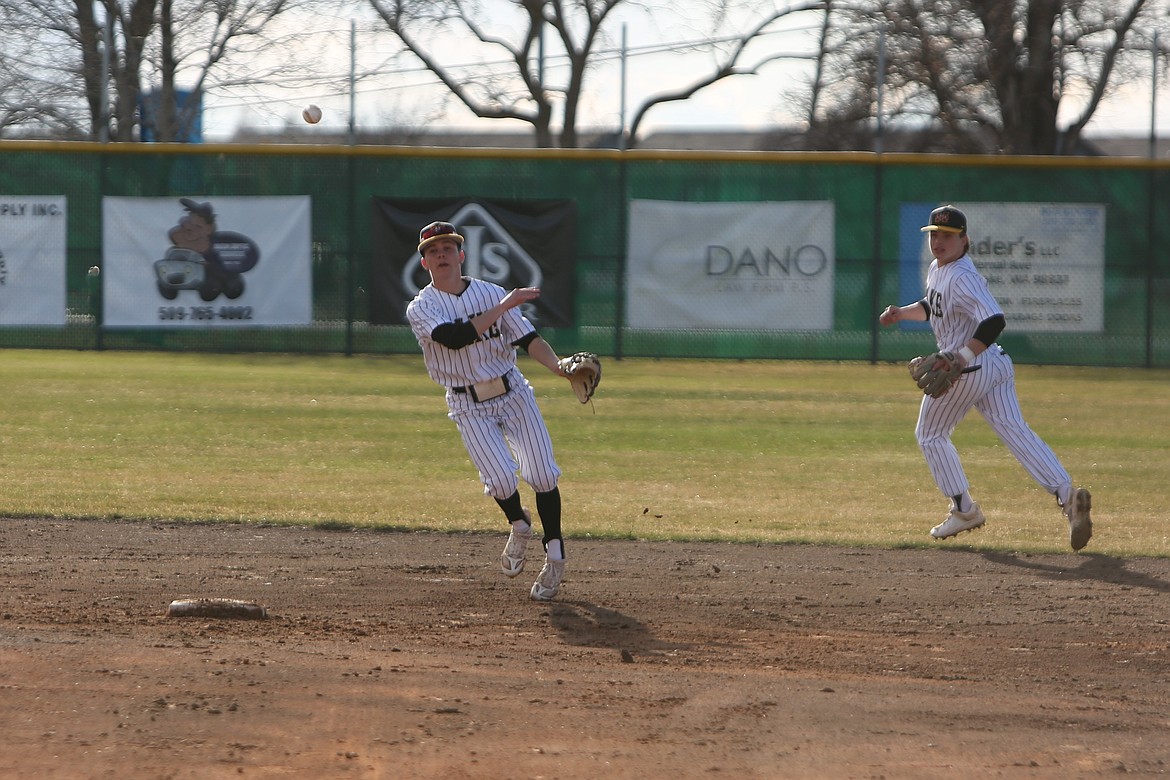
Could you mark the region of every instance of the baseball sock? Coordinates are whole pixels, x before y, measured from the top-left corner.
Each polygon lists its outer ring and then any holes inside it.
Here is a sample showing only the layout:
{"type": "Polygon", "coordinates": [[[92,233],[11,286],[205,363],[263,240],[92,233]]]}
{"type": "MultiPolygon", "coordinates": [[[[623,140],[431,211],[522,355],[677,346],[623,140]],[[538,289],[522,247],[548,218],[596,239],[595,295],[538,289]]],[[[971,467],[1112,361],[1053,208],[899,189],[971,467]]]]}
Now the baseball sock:
{"type": "Polygon", "coordinates": [[[563,545],[563,540],[558,538],[548,540],[545,546],[547,557],[552,560],[565,560],[563,545]]]}
{"type": "Polygon", "coordinates": [[[543,531],[543,540],[547,551],[552,541],[557,540],[559,556],[553,556],[550,551],[549,556],[555,559],[563,559],[563,542],[561,542],[561,498],[558,487],[554,487],[551,491],[543,492],[536,492],[536,505],[543,531]]]}
{"type": "Polygon", "coordinates": [[[525,521],[521,501],[519,490],[518,490],[506,499],[495,499],[510,523],[523,522],[528,525],[525,521]]]}
{"type": "Polygon", "coordinates": [[[956,511],[963,512],[967,512],[971,510],[973,502],[968,490],[952,497],[953,504],[956,511]]]}

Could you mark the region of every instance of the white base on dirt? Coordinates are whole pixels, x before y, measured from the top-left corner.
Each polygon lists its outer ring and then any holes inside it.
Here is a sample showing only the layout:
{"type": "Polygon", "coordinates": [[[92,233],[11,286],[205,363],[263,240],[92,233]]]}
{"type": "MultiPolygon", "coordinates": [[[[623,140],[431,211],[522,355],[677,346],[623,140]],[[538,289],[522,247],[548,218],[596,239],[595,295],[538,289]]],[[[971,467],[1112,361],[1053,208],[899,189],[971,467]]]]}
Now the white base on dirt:
{"type": "Polygon", "coordinates": [[[167,617],[201,617],[245,619],[264,619],[268,616],[266,608],[255,603],[238,600],[218,598],[196,598],[175,600],[171,602],[167,610],[167,617]]]}

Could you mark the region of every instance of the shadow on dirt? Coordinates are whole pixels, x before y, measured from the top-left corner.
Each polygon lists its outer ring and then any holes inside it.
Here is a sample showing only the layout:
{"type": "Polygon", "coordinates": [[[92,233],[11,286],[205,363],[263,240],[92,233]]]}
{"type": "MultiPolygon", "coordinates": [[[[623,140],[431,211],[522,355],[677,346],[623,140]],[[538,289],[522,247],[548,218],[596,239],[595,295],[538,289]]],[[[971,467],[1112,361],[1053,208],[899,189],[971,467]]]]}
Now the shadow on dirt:
{"type": "Polygon", "coordinates": [[[628,653],[666,652],[687,649],[689,645],[668,643],[658,640],[644,623],[626,614],[585,601],[559,601],[551,605],[551,623],[567,645],[611,649],[628,653]]]}
{"type": "Polygon", "coordinates": [[[1047,578],[1065,581],[1094,580],[1110,584],[1142,588],[1160,592],[1170,592],[1170,583],[1162,579],[1126,569],[1127,559],[1102,555],[1078,556],[1078,565],[1065,566],[1037,561],[1011,553],[987,551],[978,553],[990,563],[1027,569],[1047,578]]]}

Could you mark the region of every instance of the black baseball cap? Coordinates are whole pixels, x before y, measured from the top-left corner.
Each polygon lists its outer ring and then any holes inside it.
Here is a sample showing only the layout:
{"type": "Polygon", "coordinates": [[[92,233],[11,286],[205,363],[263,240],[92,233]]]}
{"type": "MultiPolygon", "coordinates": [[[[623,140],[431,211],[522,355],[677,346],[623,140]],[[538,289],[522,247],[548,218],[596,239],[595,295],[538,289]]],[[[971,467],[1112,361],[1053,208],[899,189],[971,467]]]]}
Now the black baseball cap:
{"type": "Polygon", "coordinates": [[[951,205],[944,205],[931,212],[928,225],[921,228],[921,232],[943,232],[959,234],[964,234],[967,230],[967,218],[961,210],[951,205]]]}
{"type": "Polygon", "coordinates": [[[458,233],[455,227],[451,223],[442,221],[435,221],[422,228],[419,235],[418,253],[422,254],[427,246],[441,239],[451,239],[461,246],[464,242],[464,237],[458,233]]]}
{"type": "Polygon", "coordinates": [[[201,203],[189,198],[180,198],[179,200],[186,210],[198,215],[206,221],[210,223],[215,221],[215,215],[211,202],[205,202],[201,203]]]}

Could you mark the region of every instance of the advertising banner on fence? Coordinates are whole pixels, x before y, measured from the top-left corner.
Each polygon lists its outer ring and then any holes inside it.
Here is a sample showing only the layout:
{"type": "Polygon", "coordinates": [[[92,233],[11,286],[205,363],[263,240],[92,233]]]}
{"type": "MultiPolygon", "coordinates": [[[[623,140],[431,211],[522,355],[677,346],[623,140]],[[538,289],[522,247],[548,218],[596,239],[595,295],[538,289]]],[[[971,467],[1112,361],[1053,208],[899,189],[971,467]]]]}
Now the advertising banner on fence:
{"type": "MultiPolygon", "coordinates": [[[[1104,330],[1104,286],[1106,207],[1101,204],[1067,203],[987,202],[953,204],[967,214],[970,255],[1004,312],[1010,332],[1100,332],[1104,330]]],[[[903,203],[900,216],[901,303],[921,298],[926,272],[932,260],[927,239],[918,229],[928,222],[930,211],[939,204],[903,203]]]]}
{"type": "Polygon", "coordinates": [[[310,252],[311,204],[309,196],[265,197],[190,197],[174,198],[133,198],[111,197],[103,198],[103,323],[109,327],[243,327],[311,324],[312,318],[312,281],[310,252]]]}
{"type": "Polygon", "coordinates": [[[373,324],[405,324],[405,307],[430,280],[417,251],[419,230],[434,220],[451,221],[465,238],[464,275],[495,283],[508,290],[520,287],[541,287],[541,298],[520,308],[536,327],[574,325],[575,265],[575,204],[569,200],[495,201],[433,201],[378,198],[373,201],[370,319],[373,324]]]}
{"type": "Polygon", "coordinates": [[[835,259],[833,202],[693,203],[633,200],[630,207],[626,320],[629,327],[643,329],[831,330],[833,322],[835,259]]]}
{"type": "Polygon", "coordinates": [[[62,196],[14,196],[0,195],[0,325],[64,325],[66,321],[66,198],[62,196]]]}

